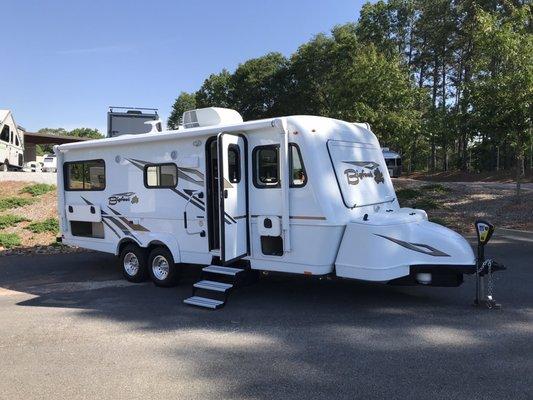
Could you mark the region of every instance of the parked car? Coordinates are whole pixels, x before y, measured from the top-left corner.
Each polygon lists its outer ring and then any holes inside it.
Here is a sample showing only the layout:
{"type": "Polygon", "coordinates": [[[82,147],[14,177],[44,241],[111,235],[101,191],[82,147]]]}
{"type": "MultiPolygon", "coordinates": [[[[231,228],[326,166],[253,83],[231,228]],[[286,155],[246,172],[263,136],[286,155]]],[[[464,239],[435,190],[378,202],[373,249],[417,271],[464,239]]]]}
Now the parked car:
{"type": "Polygon", "coordinates": [[[57,158],[55,154],[49,154],[51,155],[46,155],[43,160],[43,165],[44,163],[42,170],[44,172],[57,172],[57,158]]]}
{"type": "Polygon", "coordinates": [[[42,172],[42,164],[39,162],[34,161],[30,162],[26,162],[23,167],[23,171],[26,172],[42,172]]]}

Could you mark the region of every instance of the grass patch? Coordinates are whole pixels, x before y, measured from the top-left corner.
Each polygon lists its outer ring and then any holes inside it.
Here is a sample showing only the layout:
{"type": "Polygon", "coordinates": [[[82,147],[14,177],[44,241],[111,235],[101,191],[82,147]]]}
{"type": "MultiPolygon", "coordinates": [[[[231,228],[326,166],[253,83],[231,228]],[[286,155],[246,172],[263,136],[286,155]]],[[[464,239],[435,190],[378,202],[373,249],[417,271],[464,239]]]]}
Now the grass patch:
{"type": "Polygon", "coordinates": [[[405,188],[397,191],[396,192],[397,197],[399,201],[410,200],[419,197],[422,193],[418,190],[410,188],[405,188]]]}
{"type": "Polygon", "coordinates": [[[53,218],[50,218],[43,221],[34,222],[28,225],[26,228],[27,229],[34,233],[40,233],[49,232],[57,234],[59,231],[59,224],[57,219],[53,218]]]}
{"type": "Polygon", "coordinates": [[[15,225],[21,222],[29,221],[28,219],[15,215],[11,214],[7,214],[5,215],[0,215],[0,229],[3,229],[10,226],[15,225]]]}
{"type": "Polygon", "coordinates": [[[413,208],[425,210],[432,210],[441,208],[441,205],[436,201],[432,199],[428,198],[422,198],[415,201],[412,206],[413,208]]]}
{"type": "Polygon", "coordinates": [[[14,247],[19,246],[21,245],[21,241],[20,237],[16,234],[12,233],[0,233],[0,246],[8,249],[14,247]]]}
{"type": "Polygon", "coordinates": [[[426,191],[432,191],[441,194],[445,194],[451,192],[451,188],[448,187],[438,183],[434,183],[436,184],[430,184],[422,186],[421,187],[420,189],[426,191]]]}
{"type": "Polygon", "coordinates": [[[34,197],[42,195],[55,190],[57,186],[42,183],[38,183],[36,184],[30,185],[23,188],[20,192],[21,193],[27,193],[33,196],[34,197]]]}
{"type": "Polygon", "coordinates": [[[37,200],[29,198],[11,197],[7,197],[5,198],[0,198],[0,211],[2,211],[10,209],[17,208],[32,204],[37,200]]]}

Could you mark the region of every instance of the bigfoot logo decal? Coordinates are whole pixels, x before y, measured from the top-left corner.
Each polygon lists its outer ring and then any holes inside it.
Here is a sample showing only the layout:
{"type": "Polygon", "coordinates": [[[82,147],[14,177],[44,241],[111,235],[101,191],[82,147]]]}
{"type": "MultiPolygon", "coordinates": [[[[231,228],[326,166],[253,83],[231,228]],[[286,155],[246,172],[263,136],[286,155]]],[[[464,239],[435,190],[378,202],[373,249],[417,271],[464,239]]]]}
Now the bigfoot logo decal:
{"type": "Polygon", "coordinates": [[[134,192],[124,192],[126,193],[121,193],[115,194],[109,197],[108,200],[108,204],[111,205],[115,205],[122,202],[130,202],[131,204],[135,204],[139,202],[139,198],[137,196],[134,192]]]}
{"type": "Polygon", "coordinates": [[[344,173],[347,179],[348,185],[358,185],[360,181],[366,178],[373,178],[377,184],[384,183],[383,173],[380,171],[378,163],[370,161],[345,161],[343,162],[361,168],[357,169],[350,168],[345,170],[344,173]]]}

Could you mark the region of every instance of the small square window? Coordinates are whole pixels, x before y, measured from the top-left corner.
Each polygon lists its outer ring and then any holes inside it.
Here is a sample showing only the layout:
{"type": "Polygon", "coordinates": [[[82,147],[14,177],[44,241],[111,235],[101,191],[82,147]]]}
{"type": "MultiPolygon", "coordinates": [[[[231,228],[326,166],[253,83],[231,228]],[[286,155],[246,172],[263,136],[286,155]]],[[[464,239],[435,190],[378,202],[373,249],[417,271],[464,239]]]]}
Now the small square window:
{"type": "Polygon", "coordinates": [[[144,175],[145,186],[148,188],[173,188],[177,186],[177,168],[175,164],[153,164],[145,166],[144,175]]]}

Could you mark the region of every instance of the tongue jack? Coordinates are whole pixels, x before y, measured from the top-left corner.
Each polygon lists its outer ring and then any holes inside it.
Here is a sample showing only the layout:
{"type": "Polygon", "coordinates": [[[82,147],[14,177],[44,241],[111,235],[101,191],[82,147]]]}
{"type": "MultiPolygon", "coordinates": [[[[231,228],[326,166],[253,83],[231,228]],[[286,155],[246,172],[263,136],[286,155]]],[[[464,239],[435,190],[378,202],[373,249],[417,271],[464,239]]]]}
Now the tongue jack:
{"type": "Polygon", "coordinates": [[[494,231],[494,225],[484,220],[477,220],[475,223],[478,244],[477,249],[476,276],[476,297],[474,301],[474,306],[482,306],[491,309],[496,309],[502,307],[493,298],[493,286],[492,273],[497,270],[502,270],[506,267],[490,259],[486,260],[484,252],[485,246],[491,238],[494,231]]]}

